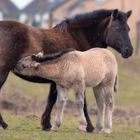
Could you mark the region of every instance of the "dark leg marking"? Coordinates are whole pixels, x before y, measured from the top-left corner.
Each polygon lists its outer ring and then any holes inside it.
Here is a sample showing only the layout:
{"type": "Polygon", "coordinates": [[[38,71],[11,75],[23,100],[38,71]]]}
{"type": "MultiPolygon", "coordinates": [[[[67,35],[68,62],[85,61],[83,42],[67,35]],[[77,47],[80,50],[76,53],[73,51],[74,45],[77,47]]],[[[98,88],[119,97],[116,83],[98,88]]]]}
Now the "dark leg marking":
{"type": "Polygon", "coordinates": [[[4,122],[4,121],[1,114],[0,115],[0,124],[4,130],[5,129],[9,126],[4,122]]]}
{"type": "Polygon", "coordinates": [[[86,96],[84,96],[84,112],[87,123],[87,129],[86,127],[87,132],[93,132],[94,128],[94,126],[92,124],[88,114],[87,107],[86,96]]]}
{"type": "Polygon", "coordinates": [[[42,116],[41,123],[43,131],[44,130],[50,130],[50,129],[52,126],[50,120],[51,122],[51,114],[53,107],[56,102],[57,98],[57,94],[56,85],[55,83],[52,83],[50,88],[50,92],[49,92],[47,105],[44,112],[42,116]]]}

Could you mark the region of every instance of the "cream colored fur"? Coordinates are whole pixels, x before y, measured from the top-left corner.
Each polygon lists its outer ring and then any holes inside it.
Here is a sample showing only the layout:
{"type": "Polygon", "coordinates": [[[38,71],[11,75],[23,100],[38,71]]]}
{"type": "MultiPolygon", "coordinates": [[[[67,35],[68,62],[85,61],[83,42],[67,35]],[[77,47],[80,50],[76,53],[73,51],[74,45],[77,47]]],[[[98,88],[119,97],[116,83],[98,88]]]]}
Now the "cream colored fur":
{"type": "Polygon", "coordinates": [[[20,59],[14,71],[23,75],[38,76],[52,80],[57,84],[58,95],[57,104],[57,113],[55,122],[52,128],[54,131],[58,129],[61,124],[64,105],[66,101],[67,97],[67,90],[72,87],[76,93],[76,101],[80,116],[80,124],[79,129],[86,131],[86,125],[87,125],[83,110],[84,102],[84,92],[86,87],[93,87],[94,93],[96,99],[98,110],[97,120],[96,127],[96,132],[102,132],[111,133],[112,127],[112,121],[113,101],[113,97],[114,87],[116,87],[117,68],[117,64],[116,60],[114,56],[110,51],[106,49],[95,48],[84,52],[77,51],[73,51],[66,54],[55,60],[47,61],[43,63],[39,63],[32,61],[30,56],[20,59]]]}

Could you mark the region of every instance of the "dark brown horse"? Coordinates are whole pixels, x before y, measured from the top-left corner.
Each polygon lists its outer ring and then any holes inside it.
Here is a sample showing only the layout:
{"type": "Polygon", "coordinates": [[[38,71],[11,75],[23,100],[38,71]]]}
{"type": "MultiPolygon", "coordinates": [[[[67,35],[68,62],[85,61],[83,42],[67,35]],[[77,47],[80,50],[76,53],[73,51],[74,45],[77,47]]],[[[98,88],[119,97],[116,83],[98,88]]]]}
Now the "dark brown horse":
{"type": "MultiPolygon", "coordinates": [[[[106,47],[109,46],[120,52],[125,59],[132,55],[133,49],[128,35],[129,29],[127,24],[127,20],[131,14],[131,11],[126,13],[116,10],[99,10],[89,13],[77,16],[73,18],[65,20],[60,23],[53,28],[48,30],[38,29],[13,21],[1,21],[0,24],[0,89],[6,80],[9,73],[14,67],[18,60],[23,57],[42,51],[45,53],[54,53],[66,48],[70,48],[73,47],[78,50],[84,51],[94,47],[108,48],[106,47]]],[[[18,76],[26,80],[34,82],[47,83],[52,82],[48,99],[48,103],[46,107],[45,111],[42,116],[42,120],[41,123],[44,130],[51,128],[50,120],[51,112],[57,96],[56,85],[51,81],[39,78],[40,77],[31,77],[19,75],[18,76]]],[[[86,100],[85,101],[84,111],[87,121],[87,131],[92,131],[93,127],[90,121],[87,111],[86,100]]],[[[0,114],[0,123],[4,129],[8,126],[4,121],[0,114]]]]}

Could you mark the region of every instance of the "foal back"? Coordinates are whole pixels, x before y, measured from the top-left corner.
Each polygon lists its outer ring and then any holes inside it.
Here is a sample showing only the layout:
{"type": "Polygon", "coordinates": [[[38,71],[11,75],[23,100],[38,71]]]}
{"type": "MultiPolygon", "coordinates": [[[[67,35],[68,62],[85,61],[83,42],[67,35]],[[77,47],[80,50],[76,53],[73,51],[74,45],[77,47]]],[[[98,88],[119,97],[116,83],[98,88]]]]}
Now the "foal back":
{"type": "MultiPolygon", "coordinates": [[[[117,74],[117,63],[115,57],[110,51],[106,49],[95,48],[84,52],[75,51],[77,52],[71,52],[71,54],[75,54],[74,53],[78,55],[79,64],[78,64],[77,63],[75,59],[76,64],[75,62],[76,67],[79,65],[79,73],[83,74],[84,73],[83,77],[85,81],[86,86],[92,87],[90,86],[96,86],[102,82],[106,82],[111,80],[114,81],[117,74]],[[82,70],[80,69],[82,66],[82,70]]],[[[72,67],[74,67],[73,65],[72,67]]]]}

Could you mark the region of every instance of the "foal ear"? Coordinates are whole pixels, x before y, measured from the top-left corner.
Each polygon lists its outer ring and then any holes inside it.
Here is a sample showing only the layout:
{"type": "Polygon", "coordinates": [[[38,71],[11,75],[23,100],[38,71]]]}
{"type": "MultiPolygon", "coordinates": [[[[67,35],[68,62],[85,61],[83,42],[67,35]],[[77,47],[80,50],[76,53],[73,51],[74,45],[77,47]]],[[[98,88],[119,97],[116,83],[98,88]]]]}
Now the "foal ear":
{"type": "Polygon", "coordinates": [[[132,12],[132,10],[131,10],[127,12],[126,13],[127,19],[131,16],[132,12]]]}
{"type": "Polygon", "coordinates": [[[39,68],[40,64],[41,63],[36,63],[31,66],[35,69],[35,70],[39,68]]]}

